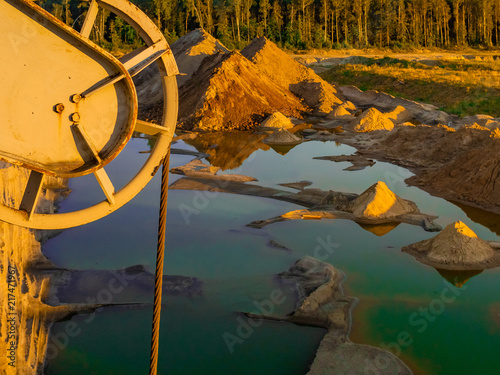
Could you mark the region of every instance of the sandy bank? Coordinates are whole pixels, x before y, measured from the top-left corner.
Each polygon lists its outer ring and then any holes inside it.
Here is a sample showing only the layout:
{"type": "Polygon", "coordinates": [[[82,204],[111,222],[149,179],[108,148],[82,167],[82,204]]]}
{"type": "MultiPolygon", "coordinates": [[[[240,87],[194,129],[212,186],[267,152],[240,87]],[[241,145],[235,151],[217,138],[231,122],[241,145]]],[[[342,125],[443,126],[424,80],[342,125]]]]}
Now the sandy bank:
{"type": "Polygon", "coordinates": [[[331,265],[314,258],[307,256],[299,260],[286,271],[278,274],[278,278],[285,287],[295,290],[297,297],[297,304],[295,310],[286,317],[266,317],[249,314],[252,318],[269,318],[275,320],[284,320],[297,324],[323,327],[328,330],[320,344],[309,370],[308,375],[322,375],[331,374],[342,375],[376,373],[382,375],[408,375],[412,374],[411,370],[398,358],[392,354],[379,348],[353,343],[348,339],[351,323],[351,311],[355,299],[345,295],[342,286],[343,274],[331,265]]]}

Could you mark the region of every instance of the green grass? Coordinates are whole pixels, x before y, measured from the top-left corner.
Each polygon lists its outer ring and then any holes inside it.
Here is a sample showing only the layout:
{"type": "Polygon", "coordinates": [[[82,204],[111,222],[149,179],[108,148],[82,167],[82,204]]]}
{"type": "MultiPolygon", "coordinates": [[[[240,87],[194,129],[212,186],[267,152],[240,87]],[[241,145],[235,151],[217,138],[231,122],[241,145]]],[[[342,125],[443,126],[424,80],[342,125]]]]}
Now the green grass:
{"type": "Polygon", "coordinates": [[[351,59],[349,64],[336,66],[320,74],[325,79],[341,85],[354,85],[365,91],[371,89],[385,92],[392,95],[422,102],[430,103],[438,106],[444,111],[462,116],[478,114],[486,114],[500,118],[500,61],[452,60],[440,60],[430,64],[387,57],[379,59],[356,57],[351,59]]]}

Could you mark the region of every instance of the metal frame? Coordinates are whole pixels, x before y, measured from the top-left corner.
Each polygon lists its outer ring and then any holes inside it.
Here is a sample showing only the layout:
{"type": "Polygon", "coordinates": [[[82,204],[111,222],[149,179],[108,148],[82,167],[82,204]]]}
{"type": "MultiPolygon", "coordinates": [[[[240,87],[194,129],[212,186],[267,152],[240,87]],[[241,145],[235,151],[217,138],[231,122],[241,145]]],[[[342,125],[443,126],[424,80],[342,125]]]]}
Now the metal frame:
{"type": "MultiPolygon", "coordinates": [[[[174,57],[163,35],[157,28],[153,21],[134,5],[126,0],[92,0],[81,31],[81,36],[88,38],[97,15],[98,6],[106,9],[120,17],[137,31],[146,44],[146,48],[141,48],[124,57],[121,61],[131,76],[136,75],[151,63],[155,61],[161,74],[164,98],[163,118],[160,125],[151,124],[137,119],[134,130],[142,133],[158,136],[157,141],[148,159],[139,171],[123,188],[116,192],[103,167],[93,172],[107,198],[107,199],[87,208],[72,212],[51,214],[39,214],[34,212],[43,182],[43,173],[32,171],[19,209],[0,205],[0,219],[13,224],[34,229],[63,229],[82,225],[99,219],[113,212],[124,205],[138,194],[149,182],[161,165],[169,149],[177,121],[178,105],[178,93],[176,75],[179,74],[174,57]]],[[[17,0],[25,3],[29,3],[32,8],[37,6],[27,0],[17,0]]],[[[76,31],[61,23],[62,26],[76,33],[76,31]]],[[[46,12],[46,18],[55,18],[46,12]]],[[[88,40],[96,49],[100,47],[88,40]]],[[[39,6],[37,11],[45,12],[39,6]]]]}

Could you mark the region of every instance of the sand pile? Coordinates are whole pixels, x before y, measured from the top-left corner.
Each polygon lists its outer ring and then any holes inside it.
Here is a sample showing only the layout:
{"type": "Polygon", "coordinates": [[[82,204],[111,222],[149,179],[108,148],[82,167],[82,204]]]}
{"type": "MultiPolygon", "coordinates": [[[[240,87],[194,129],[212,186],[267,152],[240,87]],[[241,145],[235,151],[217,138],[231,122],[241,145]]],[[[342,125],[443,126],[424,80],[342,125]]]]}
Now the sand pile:
{"type": "Polygon", "coordinates": [[[155,63],[149,66],[133,78],[136,88],[137,95],[139,103],[139,115],[148,119],[151,116],[149,112],[156,109],[156,107],[161,108],[163,107],[163,89],[159,70],[155,63]]]}
{"type": "Polygon", "coordinates": [[[338,89],[344,96],[347,99],[359,106],[372,106],[384,110],[393,110],[396,106],[401,106],[410,112],[411,116],[423,124],[433,125],[442,124],[447,124],[452,121],[452,117],[447,113],[438,110],[438,107],[428,104],[420,103],[406,99],[398,98],[388,94],[374,90],[362,91],[358,88],[354,86],[343,86],[338,89]]]}
{"type": "Polygon", "coordinates": [[[454,160],[435,170],[430,171],[419,178],[415,179],[418,183],[423,184],[433,189],[444,192],[450,196],[465,201],[480,203],[484,207],[499,212],[500,202],[500,139],[496,138],[488,138],[484,141],[485,145],[470,149],[464,152],[454,160]]]}
{"type": "Polygon", "coordinates": [[[262,122],[261,127],[266,128],[268,128],[289,129],[294,127],[294,125],[289,118],[285,116],[281,113],[279,112],[275,112],[264,121],[262,122]]]}
{"type": "Polygon", "coordinates": [[[254,63],[277,84],[293,93],[304,100],[307,105],[315,109],[318,113],[326,115],[331,112],[334,107],[342,102],[336,89],[321,78],[311,69],[308,68],[296,61],[286,53],[281,50],[273,43],[264,37],[254,39],[247,47],[242,50],[241,54],[254,63]]]}
{"type": "Polygon", "coordinates": [[[413,116],[419,121],[424,124],[435,125],[442,124],[446,125],[451,124],[453,119],[451,115],[443,111],[436,110],[434,111],[424,111],[413,113],[413,116]]]}
{"type": "Polygon", "coordinates": [[[348,111],[344,106],[340,105],[334,109],[327,115],[327,119],[335,119],[341,117],[348,116],[352,116],[351,112],[348,111]]]}
{"type": "Polygon", "coordinates": [[[394,127],[394,123],[387,117],[375,108],[370,108],[362,113],[361,115],[350,123],[350,125],[355,132],[368,132],[380,130],[392,130],[394,127]]]}
{"type": "Polygon", "coordinates": [[[478,114],[480,115],[467,116],[462,119],[454,122],[457,127],[466,126],[478,125],[492,130],[500,126],[500,118],[494,118],[491,116],[478,114]]]}
{"type": "Polygon", "coordinates": [[[301,142],[301,139],[288,131],[289,130],[283,129],[279,129],[275,131],[272,134],[263,140],[264,143],[272,145],[277,145],[296,144],[301,142]]]}
{"type": "Polygon", "coordinates": [[[290,91],[304,100],[304,101],[309,107],[314,108],[316,114],[324,116],[331,112],[333,108],[342,102],[337,96],[338,94],[335,88],[330,84],[323,80],[319,81],[312,79],[308,79],[289,86],[290,91]]]}
{"type": "Polygon", "coordinates": [[[402,106],[399,105],[391,111],[386,113],[385,112],[385,116],[396,124],[404,123],[411,120],[413,116],[412,116],[411,112],[402,106]]]}
{"type": "Polygon", "coordinates": [[[346,101],[340,105],[342,107],[348,110],[353,112],[357,110],[356,104],[355,106],[351,101],[346,101]]]}
{"type": "Polygon", "coordinates": [[[200,28],[190,32],[177,40],[171,47],[175,57],[180,73],[186,75],[177,77],[179,87],[185,84],[199,68],[205,57],[220,53],[229,53],[230,51],[219,41],[204,30],[200,28]]]}
{"type": "MultiPolygon", "coordinates": [[[[229,50],[216,39],[202,29],[197,29],[180,38],[174,43],[171,46],[179,71],[182,75],[176,76],[179,88],[184,85],[198,69],[205,57],[220,53],[229,53],[229,50]]],[[[160,117],[158,113],[162,110],[163,96],[163,91],[162,84],[156,64],[152,64],[137,76],[134,80],[140,105],[140,110],[142,115],[147,118],[151,118],[160,117]]]]}
{"type": "MultiPolygon", "coordinates": [[[[231,53],[217,40],[200,28],[180,38],[171,46],[181,73],[186,74],[178,77],[179,89],[179,124],[181,128],[214,131],[230,129],[249,129],[261,122],[263,118],[277,111],[281,112],[286,116],[301,117],[301,113],[309,110],[308,106],[325,115],[342,102],[337,96],[335,88],[323,80],[312,71],[294,60],[272,43],[263,38],[256,39],[244,51],[246,58],[236,52],[231,53]]],[[[163,94],[157,67],[153,64],[135,79],[140,105],[140,116],[155,122],[160,120],[162,110],[163,94]]]]}
{"type": "Polygon", "coordinates": [[[488,120],[483,126],[491,130],[497,129],[500,128],[500,118],[495,118],[497,119],[488,120]]]}
{"type": "Polygon", "coordinates": [[[414,127],[406,126],[395,128],[386,138],[378,143],[373,145],[371,149],[378,152],[382,151],[386,157],[396,160],[405,160],[406,165],[412,165],[424,168],[433,168],[440,167],[444,164],[453,160],[468,150],[478,147],[488,143],[490,132],[468,127],[464,127],[456,131],[452,128],[445,126],[418,126],[414,127]]]}
{"type": "Polygon", "coordinates": [[[402,98],[398,98],[388,94],[374,90],[363,91],[354,86],[341,86],[339,89],[346,99],[347,99],[359,106],[375,106],[382,109],[391,110],[399,105],[413,111],[421,111],[423,110],[432,111],[437,109],[437,107],[429,104],[420,103],[402,98]]]}
{"type": "Polygon", "coordinates": [[[277,85],[253,64],[236,51],[230,54],[218,54],[205,58],[199,69],[179,91],[179,127],[186,129],[196,129],[212,131],[235,129],[243,130],[252,128],[261,123],[262,119],[272,113],[279,111],[286,115],[301,118],[301,113],[307,109],[298,98],[285,89],[277,85]]]}
{"type": "Polygon", "coordinates": [[[411,213],[418,213],[419,211],[414,203],[403,199],[398,196],[391,191],[384,182],[380,181],[370,187],[357,198],[347,205],[344,210],[352,212],[356,220],[362,222],[378,222],[387,221],[400,215],[411,213]]]}
{"type": "Polygon", "coordinates": [[[423,263],[437,268],[454,270],[483,269],[500,266],[500,253],[492,248],[488,243],[477,237],[475,233],[462,222],[458,221],[449,225],[441,232],[433,238],[416,243],[402,248],[402,251],[410,254],[416,257],[416,259],[423,263]]]}
{"type": "Polygon", "coordinates": [[[385,158],[403,166],[416,168],[417,176],[410,177],[407,181],[437,195],[467,204],[473,204],[493,212],[500,213],[500,142],[498,138],[491,137],[491,131],[484,127],[477,125],[461,127],[457,130],[443,125],[433,126],[421,125],[419,126],[399,126],[385,136],[383,134],[369,144],[364,150],[373,155],[381,155],[385,158]]]}

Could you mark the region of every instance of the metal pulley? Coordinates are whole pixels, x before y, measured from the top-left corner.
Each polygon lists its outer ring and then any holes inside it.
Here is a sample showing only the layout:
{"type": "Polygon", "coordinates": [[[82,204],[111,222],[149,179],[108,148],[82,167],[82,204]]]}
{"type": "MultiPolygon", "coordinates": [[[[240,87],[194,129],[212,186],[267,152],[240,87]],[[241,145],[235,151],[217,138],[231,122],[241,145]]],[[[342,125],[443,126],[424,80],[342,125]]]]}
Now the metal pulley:
{"type": "Polygon", "coordinates": [[[163,35],[149,18],[134,5],[125,0],[91,0],[82,28],[78,33],[29,0],[0,0],[0,45],[1,49],[0,64],[4,71],[0,93],[0,160],[30,169],[30,175],[21,204],[17,207],[0,205],[0,220],[25,227],[41,229],[61,229],[77,226],[99,219],[121,207],[135,196],[150,180],[163,161],[174,133],[178,108],[178,97],[176,77],[178,70],[172,53],[163,35]],[[74,212],[50,214],[41,214],[34,212],[45,175],[68,178],[94,174],[106,198],[90,207],[74,212]],[[88,39],[98,13],[99,7],[106,9],[120,17],[140,35],[146,45],[118,59],[88,39]],[[159,137],[149,157],[138,173],[122,189],[116,191],[104,168],[119,154],[135,131],[159,137]],[[138,100],[132,77],[153,63],[157,64],[163,87],[164,101],[162,124],[157,125],[137,120],[138,100]]]}

